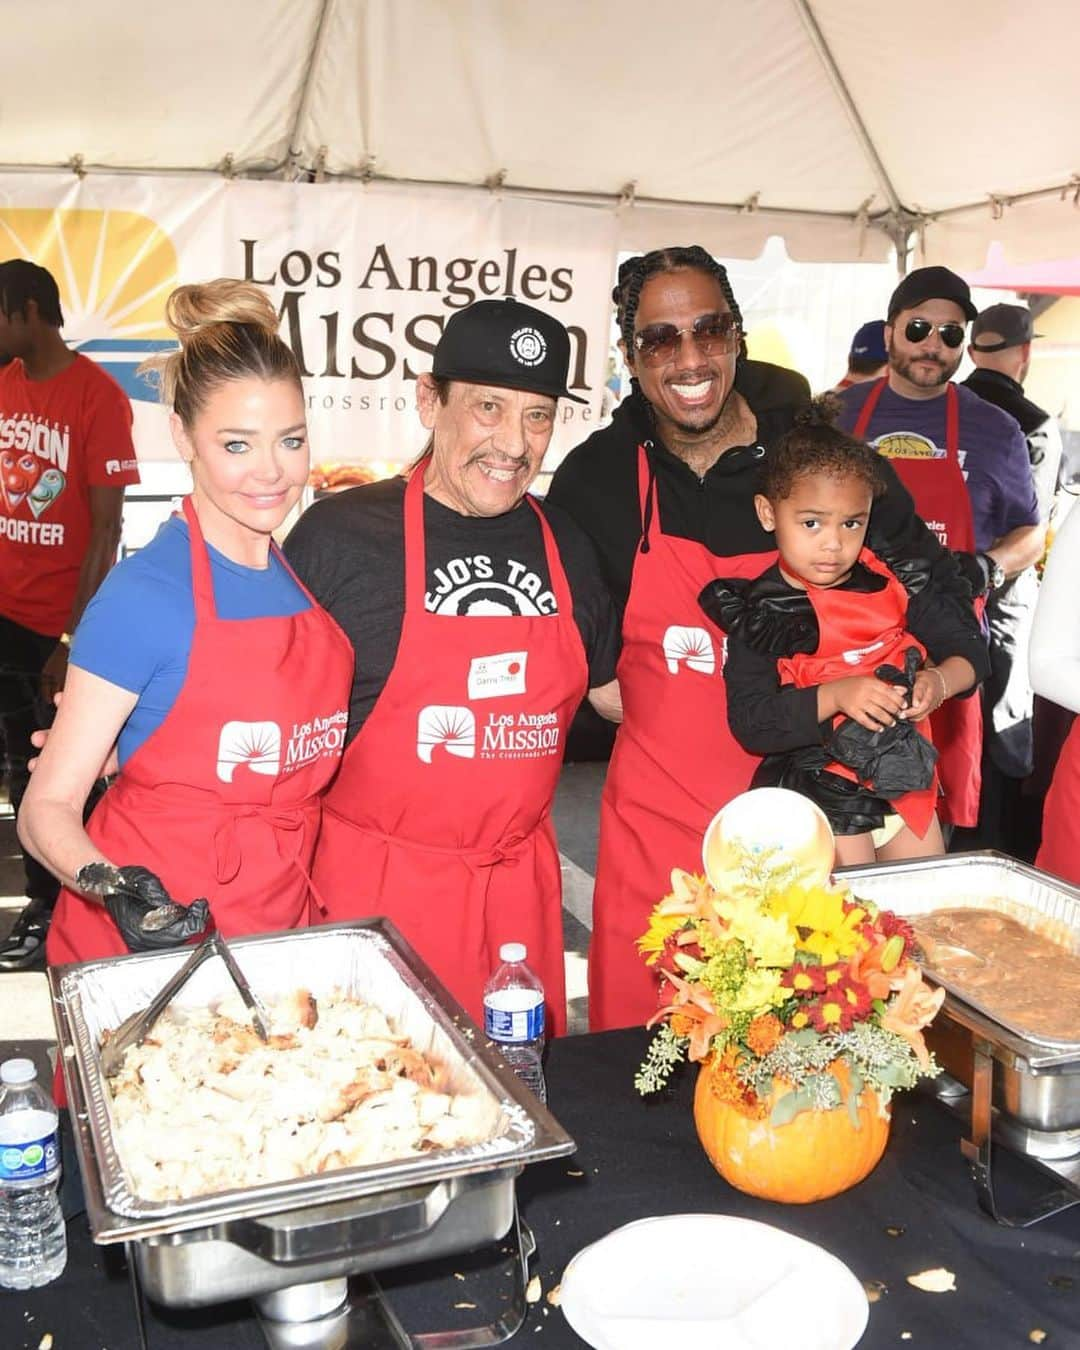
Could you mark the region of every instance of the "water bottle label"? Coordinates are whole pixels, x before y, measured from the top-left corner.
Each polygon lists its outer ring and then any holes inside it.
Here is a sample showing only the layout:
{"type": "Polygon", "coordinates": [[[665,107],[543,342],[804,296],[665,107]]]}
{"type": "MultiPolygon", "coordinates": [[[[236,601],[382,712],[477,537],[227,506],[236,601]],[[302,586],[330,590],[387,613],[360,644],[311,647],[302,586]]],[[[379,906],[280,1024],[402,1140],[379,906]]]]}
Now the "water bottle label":
{"type": "Polygon", "coordinates": [[[54,1132],[39,1139],[18,1145],[7,1144],[0,1146],[0,1181],[15,1181],[30,1180],[50,1174],[58,1169],[60,1160],[57,1136],[54,1132]]]}
{"type": "Polygon", "coordinates": [[[525,1009],[512,1010],[495,1007],[485,1002],[485,1033],[492,1040],[507,1043],[523,1043],[543,1038],[545,1025],[545,1008],[542,1000],[525,1009]]]}

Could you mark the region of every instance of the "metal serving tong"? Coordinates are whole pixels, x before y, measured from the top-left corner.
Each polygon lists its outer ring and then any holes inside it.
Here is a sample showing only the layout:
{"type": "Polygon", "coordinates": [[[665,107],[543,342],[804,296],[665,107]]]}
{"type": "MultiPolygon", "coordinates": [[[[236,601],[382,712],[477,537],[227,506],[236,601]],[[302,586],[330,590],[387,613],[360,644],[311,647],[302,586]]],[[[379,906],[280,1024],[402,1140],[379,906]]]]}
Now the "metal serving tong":
{"type": "Polygon", "coordinates": [[[221,934],[216,931],[201,942],[188,959],[146,1007],[133,1013],[124,1019],[101,1047],[100,1061],[105,1077],[112,1077],[119,1071],[125,1051],[142,1043],[156,1021],[184,984],[207,959],[215,955],[221,958],[244,1003],[250,1012],[254,1029],[262,1041],[267,1041],[270,1033],[270,1018],[264,1006],[254,993],[221,934]]]}

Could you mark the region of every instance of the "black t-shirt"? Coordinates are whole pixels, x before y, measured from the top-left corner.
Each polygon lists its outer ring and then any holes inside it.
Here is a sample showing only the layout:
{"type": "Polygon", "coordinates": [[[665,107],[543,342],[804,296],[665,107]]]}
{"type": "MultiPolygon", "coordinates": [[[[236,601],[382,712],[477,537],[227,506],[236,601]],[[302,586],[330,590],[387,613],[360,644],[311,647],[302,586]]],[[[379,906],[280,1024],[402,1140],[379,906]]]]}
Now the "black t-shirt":
{"type": "MultiPolygon", "coordinates": [[[[349,738],[355,735],[372,710],[394,665],[401,633],[405,600],[403,478],[352,488],[315,503],[299,520],[285,541],[285,554],[300,578],[351,639],[357,653],[350,707],[349,738]]],[[[558,608],[546,563],[540,522],[526,501],[498,517],[465,517],[424,495],[424,515],[428,610],[446,616],[494,614],[555,615],[558,608]]],[[[615,677],[619,639],[614,609],[589,540],[567,515],[556,508],[540,505],[551,528],[571,592],[574,614],[588,661],[590,688],[606,684],[615,677]]]]}

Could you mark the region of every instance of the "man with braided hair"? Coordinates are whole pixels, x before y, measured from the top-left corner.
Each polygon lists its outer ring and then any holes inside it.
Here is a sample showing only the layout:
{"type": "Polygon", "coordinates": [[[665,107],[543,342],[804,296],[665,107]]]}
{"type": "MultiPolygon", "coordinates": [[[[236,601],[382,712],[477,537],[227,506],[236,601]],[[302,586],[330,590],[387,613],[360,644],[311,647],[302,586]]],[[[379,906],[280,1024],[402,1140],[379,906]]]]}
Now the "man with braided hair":
{"type": "MultiPolygon", "coordinates": [[[[758,761],[739,746],[728,729],[723,676],[725,637],[699,607],[698,595],[717,577],[755,577],[775,558],[774,541],[759,523],[753,504],[759,470],[772,442],[789,429],[810,392],[802,377],[746,359],[740,312],[724,269],[704,248],[696,246],[659,249],[623,263],[613,297],[633,389],[608,425],[570,453],[554,477],[547,499],[570,513],[592,538],[622,620],[622,651],[618,671],[624,713],[603,795],[589,967],[590,1025],[596,1030],[640,1022],[656,1010],[655,982],[635,949],[651,908],[668,889],[671,867],[697,868],[704,828],[718,809],[749,785],[758,761]]],[[[987,656],[970,607],[970,592],[951,559],[915,514],[911,499],[886,463],[884,492],[874,505],[866,543],[897,572],[909,590],[912,624],[923,606],[937,608],[937,619],[956,639],[931,655],[937,663],[952,655],[966,656],[981,679],[987,656]]]]}

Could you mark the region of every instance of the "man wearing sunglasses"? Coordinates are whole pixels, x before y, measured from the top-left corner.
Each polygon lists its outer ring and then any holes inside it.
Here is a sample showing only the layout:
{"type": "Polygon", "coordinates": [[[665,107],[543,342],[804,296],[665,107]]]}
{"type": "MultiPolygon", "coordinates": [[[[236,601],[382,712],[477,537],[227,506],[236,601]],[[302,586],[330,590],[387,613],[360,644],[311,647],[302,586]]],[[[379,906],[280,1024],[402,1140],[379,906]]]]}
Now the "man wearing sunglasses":
{"type": "MultiPolygon", "coordinates": [[[[1017,422],[952,381],[963,355],[967,324],[977,316],[966,281],[945,267],[918,268],[900,282],[889,301],[885,331],[888,366],[885,376],[870,385],[855,386],[842,392],[840,426],[869,441],[888,460],[914,499],[917,512],[959,558],[977,596],[991,594],[1038,559],[1045,544],[1026,446],[1017,422]]],[[[938,813],[943,822],[958,826],[976,826],[979,812],[982,746],[982,720],[979,699],[950,699],[931,722],[945,798],[938,813]]]]}
{"type": "MultiPolygon", "coordinates": [[[[590,1026],[598,1030],[646,1020],[655,1010],[656,984],[635,946],[653,906],[669,887],[672,867],[699,868],[703,830],[717,810],[748,787],[759,760],[739,747],[728,727],[724,678],[725,636],[702,611],[698,598],[705,584],[721,576],[757,577],[775,556],[774,538],[761,527],[753,504],[761,465],[771,443],[792,427],[797,410],[809,402],[809,388],[802,376],[746,359],[740,312],[724,268],[701,246],[666,248],[623,261],[613,295],[623,354],[635,382],[610,424],[571,452],[555,475],[547,499],[564,508],[591,535],[622,620],[618,677],[624,712],[603,795],[589,962],[590,1026]]],[[[987,660],[964,583],[951,559],[913,513],[911,498],[887,469],[889,488],[872,510],[871,543],[886,559],[920,576],[920,592],[911,602],[942,635],[934,656],[964,655],[982,675],[987,660]]],[[[786,707],[787,726],[810,743],[817,733],[816,706],[786,707]]]]}

